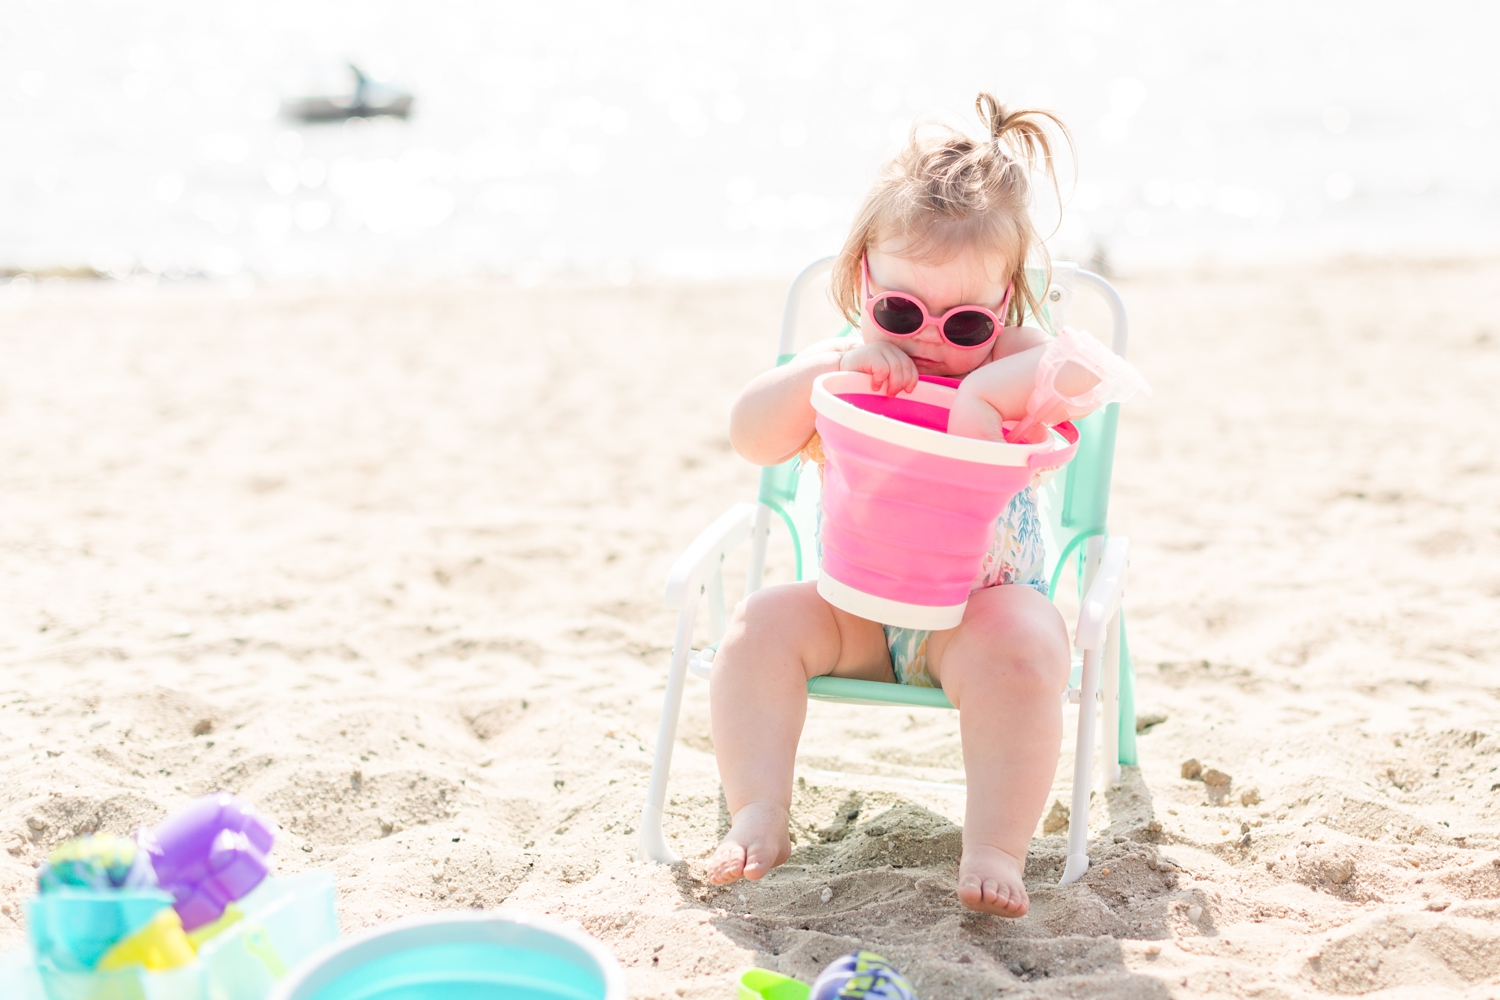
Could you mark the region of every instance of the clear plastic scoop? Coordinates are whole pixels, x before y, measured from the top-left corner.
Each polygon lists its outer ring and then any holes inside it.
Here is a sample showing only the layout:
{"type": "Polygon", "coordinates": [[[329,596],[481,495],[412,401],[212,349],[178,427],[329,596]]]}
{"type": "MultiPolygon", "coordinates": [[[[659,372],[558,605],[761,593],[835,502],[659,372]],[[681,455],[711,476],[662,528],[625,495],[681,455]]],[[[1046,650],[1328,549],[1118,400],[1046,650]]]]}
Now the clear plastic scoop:
{"type": "Polygon", "coordinates": [[[1031,430],[1040,424],[1050,426],[1065,419],[1070,408],[1093,410],[1112,402],[1122,402],[1139,390],[1150,396],[1151,388],[1137,369],[1089,334],[1064,326],[1047,348],[1038,365],[1034,390],[1028,399],[1026,413],[1022,420],[1004,432],[1007,441],[1024,442],[1031,430]],[[1100,381],[1093,388],[1077,396],[1063,396],[1056,390],[1055,382],[1063,367],[1070,362],[1075,363],[1097,377],[1100,381]]]}

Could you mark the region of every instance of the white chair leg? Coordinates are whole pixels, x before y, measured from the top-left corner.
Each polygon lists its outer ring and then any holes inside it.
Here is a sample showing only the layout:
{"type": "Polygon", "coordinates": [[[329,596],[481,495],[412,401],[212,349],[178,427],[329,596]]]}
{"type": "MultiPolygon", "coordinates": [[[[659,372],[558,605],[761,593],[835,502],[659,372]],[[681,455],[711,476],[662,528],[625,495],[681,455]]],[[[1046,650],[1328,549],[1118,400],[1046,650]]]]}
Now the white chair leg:
{"type": "Polygon", "coordinates": [[[1100,684],[1100,649],[1085,650],[1082,668],[1078,728],[1068,840],[1068,852],[1065,869],[1059,884],[1067,884],[1075,881],[1087,871],[1090,862],[1087,853],[1089,810],[1097,727],[1096,715],[1100,684]]]}
{"type": "Polygon", "coordinates": [[[746,596],[759,590],[763,584],[764,569],[770,526],[771,508],[763,503],[757,503],[750,535],[750,555],[745,592],[746,596]]]}
{"type": "Polygon", "coordinates": [[[696,606],[695,600],[680,611],[667,682],[648,792],[641,819],[637,859],[669,863],[680,860],[667,842],[662,825],[672,755],[692,641],[696,606]]]}
{"type": "Polygon", "coordinates": [[[1102,734],[1102,766],[1100,772],[1105,788],[1119,784],[1121,777],[1119,760],[1120,720],[1119,694],[1120,690],[1120,636],[1121,617],[1117,612],[1108,625],[1102,665],[1102,686],[1103,694],[1101,710],[1102,734]]]}

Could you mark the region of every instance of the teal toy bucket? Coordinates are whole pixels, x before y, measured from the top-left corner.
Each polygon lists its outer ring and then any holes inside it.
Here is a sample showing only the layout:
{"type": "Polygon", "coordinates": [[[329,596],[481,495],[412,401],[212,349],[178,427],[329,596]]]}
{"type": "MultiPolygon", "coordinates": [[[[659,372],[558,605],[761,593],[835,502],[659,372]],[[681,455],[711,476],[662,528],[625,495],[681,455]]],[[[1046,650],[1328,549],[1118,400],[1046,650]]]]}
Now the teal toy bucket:
{"type": "Polygon", "coordinates": [[[154,902],[156,910],[172,904],[170,895],[159,901],[147,892],[118,893],[112,902],[84,893],[43,895],[28,907],[34,942],[47,950],[39,956],[29,946],[0,953],[0,1000],[263,1000],[278,980],[323,946],[338,939],[333,877],[325,872],[306,872],[282,878],[269,878],[237,904],[245,916],[202,944],[193,963],[162,971],[149,971],[138,966],[106,972],[71,967],[100,948],[99,938],[116,918],[122,930],[137,925],[139,910],[154,902]]]}
{"type": "Polygon", "coordinates": [[[447,1000],[458,996],[468,1000],[626,1000],[624,976],[616,960],[599,942],[581,932],[556,923],[519,914],[500,915],[478,911],[442,913],[391,923],[324,949],[276,987],[267,1000],[447,1000]]]}
{"type": "Polygon", "coordinates": [[[66,972],[85,972],[93,968],[113,943],[145,926],[160,910],[173,905],[173,897],[168,893],[153,889],[99,891],[84,889],[65,888],[30,899],[23,904],[34,953],[47,959],[52,966],[66,972]]]}

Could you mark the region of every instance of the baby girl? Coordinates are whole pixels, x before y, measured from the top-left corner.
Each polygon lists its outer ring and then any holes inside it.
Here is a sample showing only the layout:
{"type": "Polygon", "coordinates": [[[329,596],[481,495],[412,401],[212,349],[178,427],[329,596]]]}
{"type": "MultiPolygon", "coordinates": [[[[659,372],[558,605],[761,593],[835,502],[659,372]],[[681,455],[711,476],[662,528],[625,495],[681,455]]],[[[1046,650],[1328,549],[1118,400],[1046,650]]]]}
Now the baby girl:
{"type": "MultiPolygon", "coordinates": [[[[1046,595],[1040,523],[1033,489],[1021,490],[998,520],[994,542],[958,627],[930,633],[863,619],[828,604],[810,581],[757,590],[738,607],[712,666],[711,701],[713,743],[733,824],[707,865],[713,883],[760,878],[790,856],[789,821],[795,752],[805,718],[807,680],[821,675],[940,687],[957,709],[968,790],[957,895],[966,907],[1010,917],[1024,915],[1030,903],[1022,879],[1026,850],[1051,788],[1061,741],[1061,698],[1070,669],[1069,641],[1062,619],[1046,595]]],[[[867,372],[877,392],[910,392],[922,374],[962,379],[949,423],[950,433],[1000,439],[1002,422],[1023,417],[1049,336],[1020,322],[1025,314],[1041,314],[1023,268],[1045,252],[1028,213],[1029,173],[1039,161],[1054,179],[1047,124],[1067,132],[1051,112],[1007,111],[989,94],[980,94],[976,105],[989,134],[979,142],[952,130],[918,132],[882,173],[864,202],[834,268],[833,295],[862,338],[819,344],[750,382],[733,405],[730,436],[737,452],[755,464],[775,466],[799,454],[819,458],[810,389],[817,376],[836,370],[867,372]]],[[[1063,397],[1081,397],[1098,382],[1087,370],[1069,362],[1057,375],[1056,390],[1063,397]]],[[[1085,415],[1078,407],[1060,403],[1047,422],[1085,415]]]]}

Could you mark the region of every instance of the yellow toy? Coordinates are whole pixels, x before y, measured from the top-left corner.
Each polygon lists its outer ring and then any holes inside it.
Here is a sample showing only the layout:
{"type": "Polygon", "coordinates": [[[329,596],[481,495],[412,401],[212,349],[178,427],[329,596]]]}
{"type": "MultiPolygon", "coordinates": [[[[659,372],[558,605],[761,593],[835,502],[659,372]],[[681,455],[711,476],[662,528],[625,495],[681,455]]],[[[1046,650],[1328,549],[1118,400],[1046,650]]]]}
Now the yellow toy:
{"type": "Polygon", "coordinates": [[[173,907],[166,907],[161,910],[143,927],[114,944],[101,958],[96,968],[101,972],[119,970],[136,964],[154,972],[172,969],[192,962],[196,956],[195,949],[182,928],[181,918],[173,907]]]}

